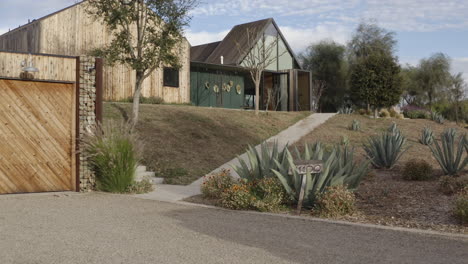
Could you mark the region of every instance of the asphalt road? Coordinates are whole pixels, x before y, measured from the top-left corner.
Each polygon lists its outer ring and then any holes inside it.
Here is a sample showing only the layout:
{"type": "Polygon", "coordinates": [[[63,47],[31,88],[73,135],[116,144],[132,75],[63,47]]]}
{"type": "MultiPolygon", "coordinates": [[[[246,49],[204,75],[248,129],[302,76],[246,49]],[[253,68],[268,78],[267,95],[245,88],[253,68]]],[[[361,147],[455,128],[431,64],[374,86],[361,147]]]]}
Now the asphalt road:
{"type": "Polygon", "coordinates": [[[94,193],[90,194],[57,195],[26,195],[0,196],[0,263],[38,264],[67,263],[113,263],[299,263],[468,263],[468,240],[379,229],[357,226],[342,225],[265,215],[253,214],[165,203],[128,197],[94,193]]]}

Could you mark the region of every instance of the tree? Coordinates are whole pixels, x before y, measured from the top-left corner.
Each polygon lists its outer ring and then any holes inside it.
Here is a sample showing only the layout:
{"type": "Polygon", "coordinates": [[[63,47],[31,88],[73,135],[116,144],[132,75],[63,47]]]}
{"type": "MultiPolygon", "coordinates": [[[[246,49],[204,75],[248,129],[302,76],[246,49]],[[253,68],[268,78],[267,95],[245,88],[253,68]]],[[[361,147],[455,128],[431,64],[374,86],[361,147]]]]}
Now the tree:
{"type": "Polygon", "coordinates": [[[370,108],[374,109],[375,116],[376,116],[377,110],[382,107],[391,107],[399,102],[402,93],[401,86],[400,67],[393,57],[387,56],[384,54],[373,54],[366,57],[360,58],[360,61],[352,65],[350,78],[351,90],[351,97],[354,102],[363,102],[370,108]]]}
{"type": "MultiPolygon", "coordinates": [[[[247,47],[252,47],[252,49],[247,51],[247,55],[246,52],[242,47],[243,46],[236,41],[236,46],[238,51],[241,56],[245,56],[242,64],[249,72],[252,80],[255,86],[255,114],[259,115],[260,93],[260,86],[263,74],[264,71],[284,53],[273,56],[273,53],[277,51],[277,45],[279,38],[278,33],[273,41],[267,41],[267,38],[264,33],[257,42],[257,33],[247,27],[246,31],[247,43],[247,47]]],[[[270,100],[268,94],[272,95],[272,91],[267,91],[267,99],[270,100]]],[[[268,109],[268,101],[266,108],[268,109]]]]}
{"type": "Polygon", "coordinates": [[[314,81],[314,89],[326,87],[326,89],[319,89],[321,96],[319,101],[315,102],[319,111],[334,112],[342,105],[346,91],[346,67],[345,54],[346,50],[345,46],[338,44],[331,40],[325,40],[318,43],[310,45],[304,53],[300,55],[304,69],[311,71],[314,81]],[[316,86],[320,83],[320,87],[316,86]]]}
{"type": "Polygon", "coordinates": [[[419,64],[417,73],[416,78],[417,84],[423,92],[425,96],[430,108],[433,104],[439,97],[443,97],[443,92],[450,84],[451,79],[450,68],[450,61],[449,57],[442,53],[437,53],[426,59],[422,59],[419,64]]]}
{"type": "Polygon", "coordinates": [[[401,85],[400,67],[396,56],[394,56],[396,42],[393,32],[389,32],[375,24],[369,24],[361,23],[356,30],[351,40],[348,44],[350,67],[350,85],[351,97],[354,104],[366,104],[368,109],[373,108],[375,116],[379,107],[389,107],[398,103],[402,94],[401,85]]]}
{"type": "Polygon", "coordinates": [[[467,85],[464,80],[463,77],[462,73],[457,73],[459,74],[452,75],[451,78],[451,84],[449,92],[450,101],[452,102],[455,109],[455,119],[458,124],[459,121],[459,116],[461,107],[461,103],[465,97],[467,89],[467,85]]]}
{"type": "Polygon", "coordinates": [[[190,21],[189,11],[194,7],[196,0],[88,0],[87,12],[98,20],[102,20],[111,32],[113,37],[109,45],[95,50],[94,55],[104,57],[109,65],[119,63],[130,66],[136,73],[135,90],[133,96],[133,103],[131,123],[134,127],[138,121],[139,103],[143,81],[151,75],[154,71],[163,66],[169,66],[180,69],[179,52],[180,45],[183,38],[183,29],[190,21]]]}
{"type": "Polygon", "coordinates": [[[403,94],[402,97],[406,104],[411,105],[423,106],[423,92],[421,88],[417,83],[416,76],[419,69],[410,65],[406,65],[406,66],[402,68],[400,75],[401,75],[402,87],[403,94]]]}

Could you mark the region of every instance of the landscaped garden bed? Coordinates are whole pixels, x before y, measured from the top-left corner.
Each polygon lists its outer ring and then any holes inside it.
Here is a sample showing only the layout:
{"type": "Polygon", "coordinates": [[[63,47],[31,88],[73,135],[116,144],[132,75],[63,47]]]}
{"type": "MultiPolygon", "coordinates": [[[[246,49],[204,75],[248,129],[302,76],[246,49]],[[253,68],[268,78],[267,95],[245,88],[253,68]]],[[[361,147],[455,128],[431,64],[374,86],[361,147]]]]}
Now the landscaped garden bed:
{"type": "MultiPolygon", "coordinates": [[[[353,199],[349,198],[348,194],[336,190],[325,200],[315,200],[315,205],[304,208],[303,214],[318,217],[324,217],[355,222],[372,223],[382,225],[415,228],[468,234],[468,226],[462,220],[464,216],[466,222],[466,195],[462,196],[462,188],[468,184],[468,175],[466,168],[451,176],[444,176],[445,172],[438,163],[429,146],[420,142],[431,143],[436,150],[434,143],[425,141],[424,137],[432,130],[435,140],[443,149],[439,135],[452,133],[450,128],[456,129],[457,133],[455,147],[466,130],[452,122],[445,122],[441,124],[431,120],[383,118],[375,119],[364,116],[343,114],[334,117],[305,137],[295,145],[290,147],[291,153],[296,146],[298,151],[304,153],[304,145],[320,141],[326,150],[338,145],[353,147],[354,159],[357,166],[367,161],[369,155],[362,146],[365,144],[369,146],[369,137],[385,135],[390,138],[392,134],[401,133],[405,138],[400,157],[395,164],[386,169],[384,164],[378,169],[371,165],[369,171],[362,179],[357,188],[353,190],[353,199]],[[330,211],[316,210],[319,204],[324,204],[340,213],[333,214],[325,213],[330,211]],[[358,128],[353,130],[353,120],[359,124],[358,128]],[[428,131],[423,135],[425,127],[428,131]]],[[[223,203],[224,194],[217,198],[202,196],[190,198],[186,201],[209,204],[231,208],[223,203]]],[[[276,206],[272,211],[294,214],[296,202],[284,201],[283,206],[276,206]]],[[[251,206],[234,208],[267,211],[256,207],[254,201],[251,206]]],[[[462,156],[459,165],[465,159],[467,151],[460,142],[462,156]]],[[[246,180],[244,176],[240,184],[248,186],[257,181],[246,180]]],[[[261,195],[255,194],[255,187],[253,193],[254,200],[263,199],[261,195]]],[[[246,195],[246,190],[242,188],[242,195],[246,195]]]]}

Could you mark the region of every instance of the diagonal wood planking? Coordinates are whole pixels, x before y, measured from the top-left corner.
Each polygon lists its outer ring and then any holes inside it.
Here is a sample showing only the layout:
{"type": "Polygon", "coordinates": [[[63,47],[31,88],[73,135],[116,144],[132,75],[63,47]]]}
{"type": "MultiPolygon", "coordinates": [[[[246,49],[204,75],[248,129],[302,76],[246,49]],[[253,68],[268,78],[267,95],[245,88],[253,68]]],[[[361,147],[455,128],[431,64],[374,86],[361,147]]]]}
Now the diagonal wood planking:
{"type": "Polygon", "coordinates": [[[73,143],[75,139],[74,130],[74,84],[37,82],[31,81],[5,80],[0,79],[0,139],[0,193],[14,193],[74,190],[73,156],[73,143]]]}

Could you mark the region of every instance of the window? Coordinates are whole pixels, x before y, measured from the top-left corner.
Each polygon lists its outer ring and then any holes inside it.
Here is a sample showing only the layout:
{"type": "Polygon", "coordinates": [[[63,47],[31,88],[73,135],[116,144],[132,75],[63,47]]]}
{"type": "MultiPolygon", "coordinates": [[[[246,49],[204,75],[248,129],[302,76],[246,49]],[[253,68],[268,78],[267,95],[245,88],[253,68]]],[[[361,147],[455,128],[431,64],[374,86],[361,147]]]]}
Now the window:
{"type": "Polygon", "coordinates": [[[171,68],[164,68],[163,77],[163,85],[166,86],[175,87],[179,87],[179,72],[177,69],[171,68]]]}

